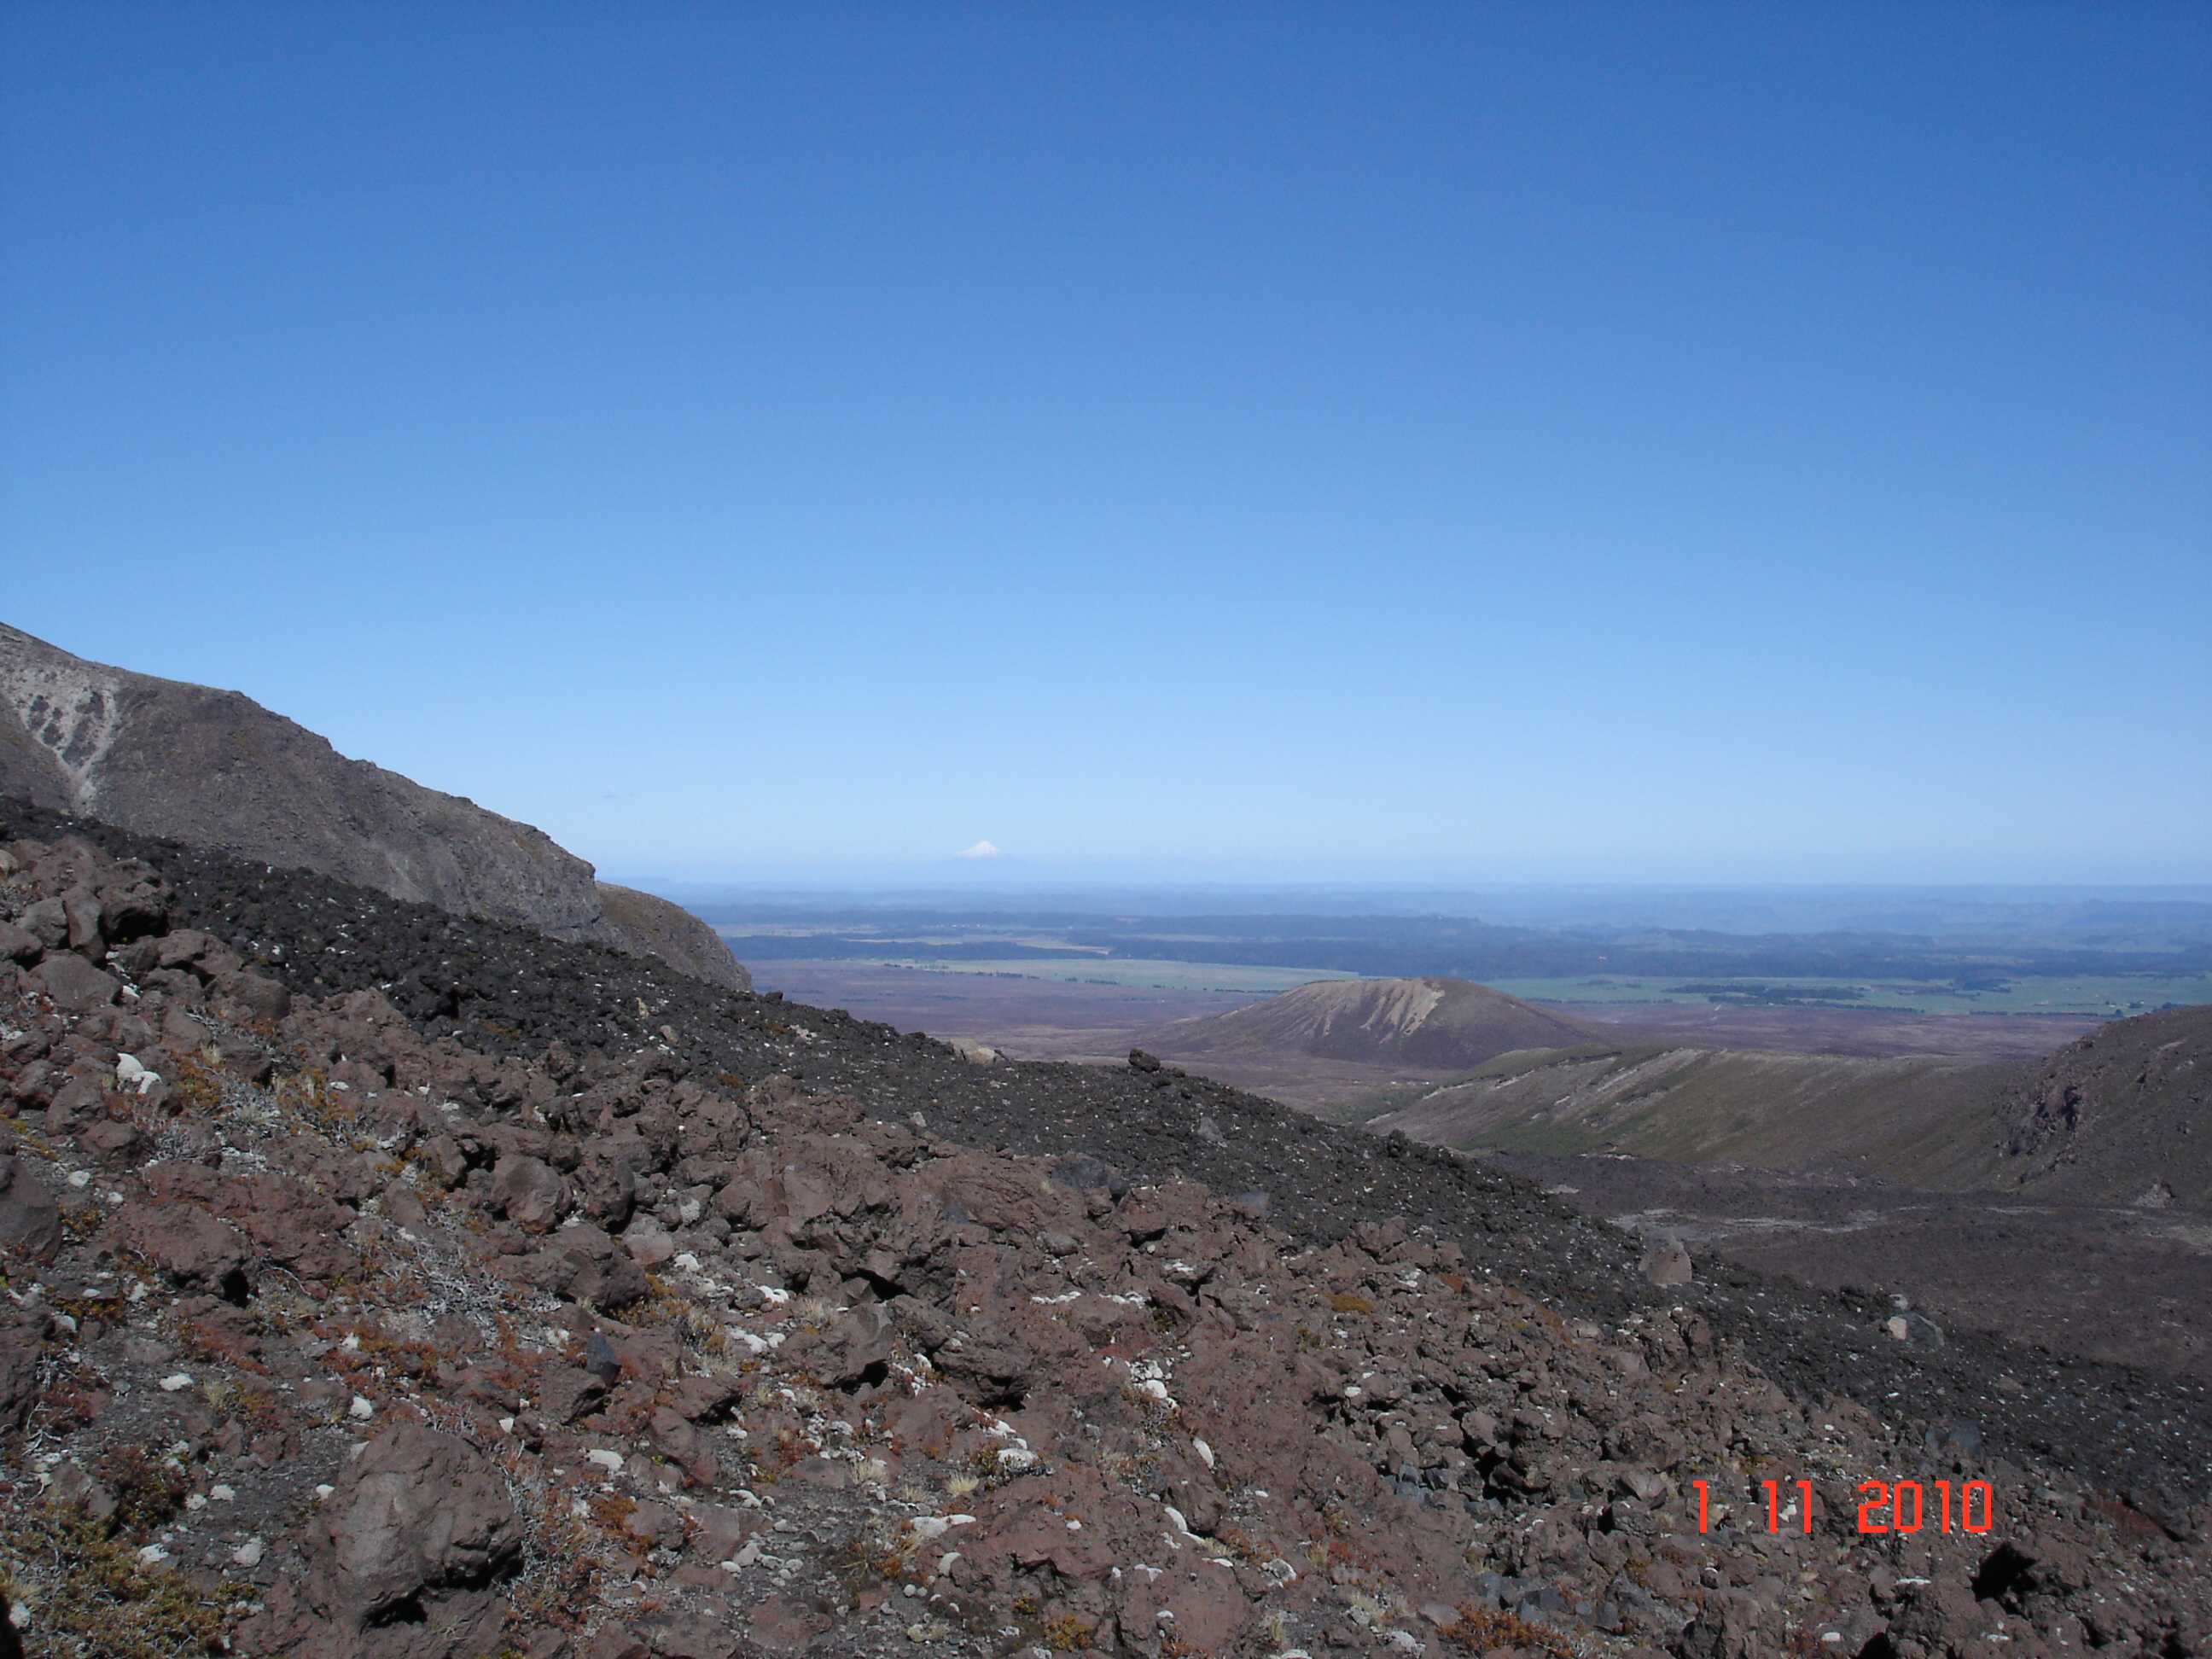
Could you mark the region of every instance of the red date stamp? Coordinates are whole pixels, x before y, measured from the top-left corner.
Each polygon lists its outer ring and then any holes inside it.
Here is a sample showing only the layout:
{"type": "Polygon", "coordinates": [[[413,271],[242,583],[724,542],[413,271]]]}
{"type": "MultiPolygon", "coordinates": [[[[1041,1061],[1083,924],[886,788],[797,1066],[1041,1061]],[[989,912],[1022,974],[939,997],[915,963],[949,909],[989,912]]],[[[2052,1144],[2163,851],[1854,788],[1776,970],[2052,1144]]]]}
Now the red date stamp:
{"type": "MultiPolygon", "coordinates": [[[[1987,1534],[1995,1524],[1995,1494],[1990,1482],[1977,1480],[1957,1484],[1948,1480],[1886,1481],[1869,1480],[1858,1485],[1857,1531],[1863,1534],[1911,1534],[1925,1531],[1987,1534]]],[[[1808,1479],[1786,1483],[1768,1479],[1758,1484],[1765,1498],[1766,1528],[1771,1534],[1787,1530],[1814,1531],[1814,1484],[1808,1479]]],[[[1698,1499],[1698,1531],[1708,1532],[1711,1502],[1707,1480],[1692,1480],[1698,1499]]]]}

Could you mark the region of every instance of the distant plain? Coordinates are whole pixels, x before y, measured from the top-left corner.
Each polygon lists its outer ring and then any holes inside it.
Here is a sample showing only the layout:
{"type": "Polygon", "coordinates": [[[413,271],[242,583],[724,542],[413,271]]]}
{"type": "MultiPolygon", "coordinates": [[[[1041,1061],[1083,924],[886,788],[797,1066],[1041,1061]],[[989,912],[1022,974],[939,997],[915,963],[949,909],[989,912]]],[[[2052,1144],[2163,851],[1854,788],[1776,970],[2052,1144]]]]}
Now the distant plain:
{"type": "MultiPolygon", "coordinates": [[[[693,902],[767,987],[941,1035],[970,1036],[1040,1057],[1105,1057],[1124,1039],[1176,1019],[1202,1017],[1322,978],[1430,975],[1470,979],[1585,1021],[1698,1044],[1810,1054],[2006,1058],[2039,1054],[2104,1020],[2173,1004],[2212,1003],[2212,899],[2191,893],[1684,891],[1510,890],[1485,894],[931,895],[693,902]]],[[[1376,1079],[1261,1066],[1232,1079],[1302,1103],[1376,1079]]]]}

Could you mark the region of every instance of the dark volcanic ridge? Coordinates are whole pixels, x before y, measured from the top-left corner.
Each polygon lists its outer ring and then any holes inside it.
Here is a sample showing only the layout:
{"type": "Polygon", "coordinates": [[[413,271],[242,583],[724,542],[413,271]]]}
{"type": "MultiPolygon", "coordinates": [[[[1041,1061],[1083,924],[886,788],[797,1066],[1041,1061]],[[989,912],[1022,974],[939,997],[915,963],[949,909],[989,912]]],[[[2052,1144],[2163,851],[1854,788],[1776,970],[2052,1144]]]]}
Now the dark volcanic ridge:
{"type": "Polygon", "coordinates": [[[726,988],[750,988],[749,978],[712,927],[658,896],[596,882],[592,867],[538,830],[368,763],[341,756],[325,738],[237,693],[149,676],[83,659],[0,623],[0,795],[289,868],[313,869],[403,899],[425,902],[454,913],[520,922],[559,938],[599,942],[662,957],[726,988]]]}
{"type": "Polygon", "coordinates": [[[278,870],[9,800],[0,800],[0,837],[82,838],[114,855],[144,860],[173,890],[175,926],[204,929],[298,995],[376,990],[426,1039],[451,1036],[489,1054],[538,1057],[550,1046],[629,1055],[642,1046],[665,1049],[678,1075],[757,1080],[776,1073],[851,1097],[885,1122],[922,1114],[932,1133],[978,1149],[1096,1159],[1132,1185],[1182,1178],[1246,1201],[1298,1243],[1325,1246],[1394,1218],[1463,1249],[1473,1270],[1576,1316],[1612,1322],[1680,1307],[1703,1315],[1723,1340],[1800,1400],[1846,1397],[1887,1418],[1927,1428],[1970,1419],[1995,1453],[2063,1468],[2174,1525],[2212,1489],[2212,1396],[2202,1387],[2127,1367],[2072,1360],[1968,1333],[1929,1346],[1883,1335],[1891,1306],[1881,1286],[1837,1295],[1720,1263],[1701,1264],[1694,1283],[1654,1288],[1639,1269],[1643,1244],[1522,1179],[1401,1137],[1373,1137],[1174,1070],[1019,1061],[979,1066],[926,1036],[770,997],[729,994],[652,961],[496,922],[471,921],[310,872],[278,870]]]}

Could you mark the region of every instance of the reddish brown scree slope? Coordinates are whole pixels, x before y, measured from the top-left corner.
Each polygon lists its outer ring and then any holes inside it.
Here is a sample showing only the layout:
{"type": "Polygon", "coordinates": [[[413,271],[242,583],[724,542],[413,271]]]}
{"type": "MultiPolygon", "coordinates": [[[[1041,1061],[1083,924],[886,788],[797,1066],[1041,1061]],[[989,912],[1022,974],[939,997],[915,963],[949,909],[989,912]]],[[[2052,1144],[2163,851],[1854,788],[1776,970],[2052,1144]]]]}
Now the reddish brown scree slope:
{"type": "Polygon", "coordinates": [[[2100,1644],[2185,1653],[2209,1629],[2202,1508],[2156,1525],[2051,1469],[1988,1455],[1966,1430],[1929,1445],[1842,1399],[1807,1405],[1762,1377],[1692,1308],[1570,1318],[1486,1277],[1459,1245],[1396,1222],[1308,1249],[1269,1226],[1264,1202],[1172,1179],[1135,1183],[1099,1160],[974,1150],[775,1072],[710,1074],[688,1064],[669,1008],[643,1007],[651,1040],[585,1048],[425,1036],[379,990],[298,997],[213,935],[174,925],[174,896],[152,872],[67,840],[0,853],[0,1094],[9,1102],[0,1197],[9,1302],[0,1332],[1,1552],[19,1622],[40,1651],[125,1655],[201,1650],[433,1659],[770,1654],[1785,1653],[2039,1654],[2100,1644]],[[2001,1523],[1988,1534],[1859,1534],[1857,1482],[1873,1474],[1991,1481],[2001,1523]],[[1766,1533],[1759,1480],[1814,1483],[1814,1527],[1766,1533]]]}

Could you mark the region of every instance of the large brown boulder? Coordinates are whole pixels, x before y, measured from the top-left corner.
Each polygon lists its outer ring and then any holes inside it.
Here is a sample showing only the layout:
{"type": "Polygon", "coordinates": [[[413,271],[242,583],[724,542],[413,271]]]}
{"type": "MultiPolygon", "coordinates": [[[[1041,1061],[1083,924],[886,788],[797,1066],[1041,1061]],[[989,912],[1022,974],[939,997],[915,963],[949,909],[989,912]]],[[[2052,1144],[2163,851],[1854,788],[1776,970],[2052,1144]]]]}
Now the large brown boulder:
{"type": "Polygon", "coordinates": [[[38,938],[26,930],[3,920],[0,920],[0,960],[17,963],[27,966],[35,964],[40,959],[46,947],[38,938]]]}
{"type": "Polygon", "coordinates": [[[545,1233],[557,1227],[570,1206],[568,1184],[556,1170],[538,1158],[513,1153],[499,1159],[492,1182],[492,1200],[510,1220],[528,1233],[545,1233]]]}
{"type": "Polygon", "coordinates": [[[15,1157],[0,1157],[0,1249],[21,1255],[40,1263],[52,1261],[61,1247],[64,1236],[57,1204],[41,1185],[24,1170],[15,1157]]]}
{"type": "Polygon", "coordinates": [[[334,1569],[327,1586],[335,1613],[356,1630],[415,1628],[422,1636],[403,1649],[380,1639],[372,1651],[472,1652],[495,1631],[502,1607],[495,1586],[520,1566],[524,1526],[495,1468],[483,1455],[455,1436],[409,1424],[375,1438],[343,1474],[315,1518],[334,1569]]]}
{"type": "Polygon", "coordinates": [[[120,983],[79,956],[66,952],[49,953],[32,971],[32,978],[58,1007],[69,1012],[83,1013],[113,1004],[120,992],[120,983]]]}
{"type": "Polygon", "coordinates": [[[213,1291],[237,1299],[245,1293],[247,1253],[245,1242],[234,1229],[203,1209],[157,1191],[155,1201],[125,1208],[114,1222],[126,1244],[149,1261],[173,1281],[183,1287],[213,1291]]]}
{"type": "Polygon", "coordinates": [[[23,1428],[38,1398],[39,1364],[48,1327],[47,1316],[40,1312],[0,1323],[0,1433],[13,1433],[23,1428]]]}

